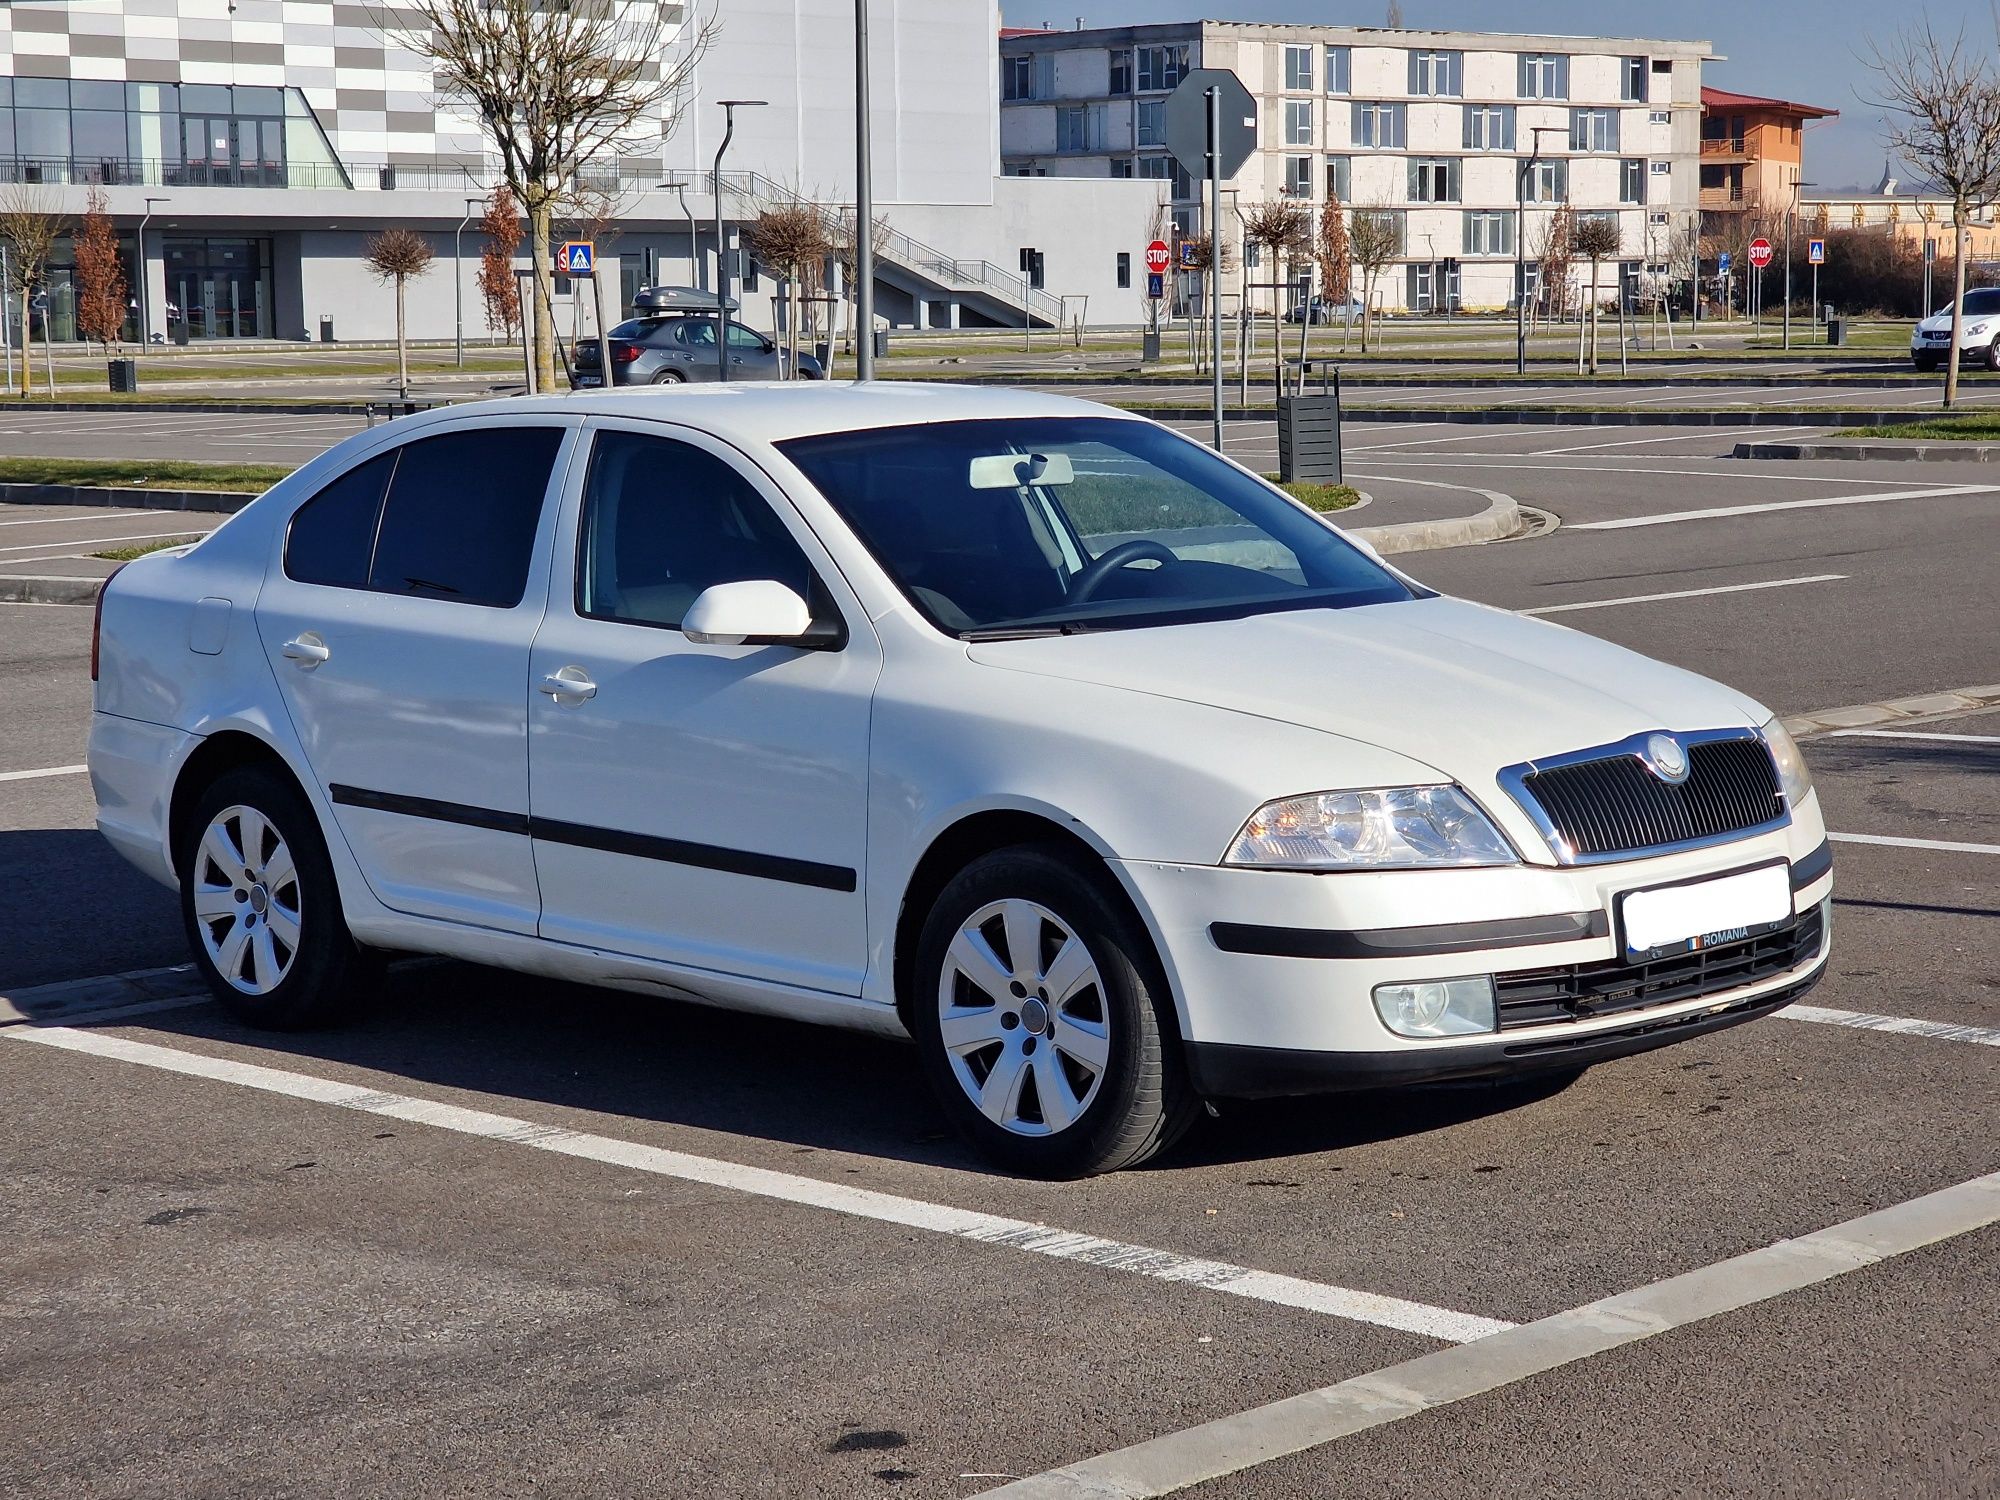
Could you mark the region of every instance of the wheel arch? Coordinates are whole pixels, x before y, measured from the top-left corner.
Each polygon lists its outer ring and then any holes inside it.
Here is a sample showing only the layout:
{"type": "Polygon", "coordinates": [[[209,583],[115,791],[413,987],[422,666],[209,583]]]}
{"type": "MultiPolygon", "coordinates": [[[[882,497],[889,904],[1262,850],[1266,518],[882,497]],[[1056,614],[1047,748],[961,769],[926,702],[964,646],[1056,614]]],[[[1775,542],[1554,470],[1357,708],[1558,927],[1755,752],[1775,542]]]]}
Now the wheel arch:
{"type": "Polygon", "coordinates": [[[178,868],[178,855],[195,808],[204,790],[224,773],[248,767],[270,768],[291,783],[310,807],[313,799],[281,752],[256,735],[240,729],[225,729],[210,734],[189,754],[177,772],[169,806],[167,833],[168,854],[178,868]]]}

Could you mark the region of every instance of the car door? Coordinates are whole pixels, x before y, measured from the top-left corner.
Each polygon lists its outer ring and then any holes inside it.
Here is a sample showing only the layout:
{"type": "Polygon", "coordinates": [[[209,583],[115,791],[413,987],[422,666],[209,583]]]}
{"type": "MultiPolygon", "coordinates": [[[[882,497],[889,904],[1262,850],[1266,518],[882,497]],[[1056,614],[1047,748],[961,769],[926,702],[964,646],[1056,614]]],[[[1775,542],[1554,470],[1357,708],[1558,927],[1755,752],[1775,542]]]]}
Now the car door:
{"type": "Polygon", "coordinates": [[[782,378],[779,355],[775,344],[748,327],[732,322],[728,326],[731,378],[737,380],[776,380],[782,378]]]}
{"type": "Polygon", "coordinates": [[[529,803],[526,702],[530,645],[547,603],[548,553],[564,456],[577,424],[560,416],[472,420],[372,455],[323,487],[297,510],[255,606],[258,631],[308,763],[372,889],[392,909],[515,932],[534,932],[540,904],[527,825],[529,803]]]}
{"type": "Polygon", "coordinates": [[[534,643],[530,668],[530,798],[544,937],[843,995],[860,993],[868,943],[859,874],[865,858],[869,718],[881,657],[871,627],[812,535],[770,480],[733,449],[687,429],[598,418],[587,426],[588,456],[574,465],[555,550],[550,610],[534,643]],[[713,583],[771,578],[806,596],[832,635],[826,646],[694,644],[678,628],[693,598],[713,583]]]}

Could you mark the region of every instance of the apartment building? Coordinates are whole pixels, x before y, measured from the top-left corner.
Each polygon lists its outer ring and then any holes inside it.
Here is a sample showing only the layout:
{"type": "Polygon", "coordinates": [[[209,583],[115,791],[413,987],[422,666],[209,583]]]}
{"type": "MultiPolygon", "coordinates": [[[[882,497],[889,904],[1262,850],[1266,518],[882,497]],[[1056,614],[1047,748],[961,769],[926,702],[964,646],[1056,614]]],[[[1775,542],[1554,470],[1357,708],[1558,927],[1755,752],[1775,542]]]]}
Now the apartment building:
{"type": "MultiPolygon", "coordinates": [[[[394,331],[394,303],[364,266],[363,247],[372,231],[399,224],[429,235],[438,259],[408,298],[413,337],[485,336],[477,220],[500,175],[476,117],[436,88],[428,59],[383,30],[394,7],[302,0],[0,0],[0,193],[28,192],[73,221],[94,189],[108,202],[134,298],[127,338],[380,338],[394,331]]],[[[874,202],[886,226],[877,243],[877,314],[898,326],[1050,325],[1088,297],[1093,318],[1137,321],[1144,305],[1129,283],[1159,196],[1157,186],[1003,179],[998,164],[997,0],[872,0],[871,79],[874,202]],[[1021,251],[1033,248],[1039,276],[1022,274],[1021,251]]],[[[574,185],[608,208],[610,230],[600,235],[625,303],[642,283],[712,283],[719,253],[731,256],[747,322],[772,327],[775,284],[744,247],[743,227],[762,210],[800,196],[836,208],[854,199],[854,14],[851,0],[729,0],[688,95],[615,152],[587,165],[574,185]],[[724,98],[769,101],[740,109],[719,186],[708,170],[722,133],[724,98]]],[[[74,337],[73,250],[65,238],[48,268],[34,336],[74,337]]],[[[617,0],[659,10],[668,30],[659,66],[686,44],[686,6],[659,0],[617,0]]],[[[589,288],[558,279],[556,324],[567,332],[589,288]]]]}
{"type": "Polygon", "coordinates": [[[1838,111],[1787,100],[1706,87],[1701,89],[1700,200],[1704,236],[1722,239],[1737,237],[1732,220],[1749,220],[1760,230],[1781,221],[1797,192],[1803,191],[1804,137],[1811,123],[1837,117],[1838,111]]]}
{"type": "MultiPolygon", "coordinates": [[[[1204,21],[1098,29],[1009,33],[1000,38],[1000,147],[1004,172],[1024,176],[1157,179],[1169,186],[1174,227],[1183,235],[1207,232],[1204,194],[1164,149],[1164,99],[1192,67],[1234,70],[1258,102],[1259,150],[1225,190],[1223,237],[1232,234],[1233,207],[1285,197],[1320,210],[1332,196],[1352,210],[1388,215],[1398,230],[1401,255],[1375,288],[1382,307],[1411,310],[1506,308],[1516,302],[1516,247],[1525,250],[1530,287],[1550,216],[1561,204],[1618,224],[1620,259],[1601,270],[1603,296],[1666,258],[1671,236],[1692,231],[1698,209],[1702,63],[1713,55],[1707,42],[1204,21]]],[[[1268,307],[1269,268],[1245,265],[1253,302],[1268,307]]]]}

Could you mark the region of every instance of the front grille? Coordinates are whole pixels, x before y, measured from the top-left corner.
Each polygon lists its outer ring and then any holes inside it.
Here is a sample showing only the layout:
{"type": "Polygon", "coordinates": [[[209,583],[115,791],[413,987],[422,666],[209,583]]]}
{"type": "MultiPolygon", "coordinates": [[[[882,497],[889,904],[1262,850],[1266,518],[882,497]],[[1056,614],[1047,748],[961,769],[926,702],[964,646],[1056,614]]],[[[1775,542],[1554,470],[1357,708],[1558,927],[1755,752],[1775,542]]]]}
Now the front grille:
{"type": "Polygon", "coordinates": [[[1698,741],[1687,745],[1688,777],[1677,786],[1657,778],[1635,754],[1623,753],[1527,773],[1519,783],[1575,858],[1632,853],[1730,835],[1771,823],[1785,811],[1775,765],[1761,738],[1746,737],[1698,741]]]}
{"type": "Polygon", "coordinates": [[[1809,962],[1820,948],[1825,924],[1823,903],[1795,917],[1788,925],[1753,938],[1642,963],[1613,960],[1503,973],[1495,976],[1500,1030],[1574,1021],[1699,998],[1727,991],[1787,972],[1809,962]]]}

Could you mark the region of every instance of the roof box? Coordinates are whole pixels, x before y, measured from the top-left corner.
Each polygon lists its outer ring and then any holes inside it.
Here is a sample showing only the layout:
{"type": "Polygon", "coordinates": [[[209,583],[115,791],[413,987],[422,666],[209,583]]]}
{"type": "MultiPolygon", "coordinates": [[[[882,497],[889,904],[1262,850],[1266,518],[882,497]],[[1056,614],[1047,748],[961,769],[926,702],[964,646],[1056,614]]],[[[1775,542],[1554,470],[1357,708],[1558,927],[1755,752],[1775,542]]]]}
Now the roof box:
{"type": "MultiPolygon", "coordinates": [[[[642,314],[660,314],[699,311],[714,312],[717,306],[717,295],[711,290],[681,286],[657,286],[641,289],[632,300],[633,309],[642,314]]],[[[735,297],[726,300],[727,311],[737,311],[740,305],[735,297]]]]}

